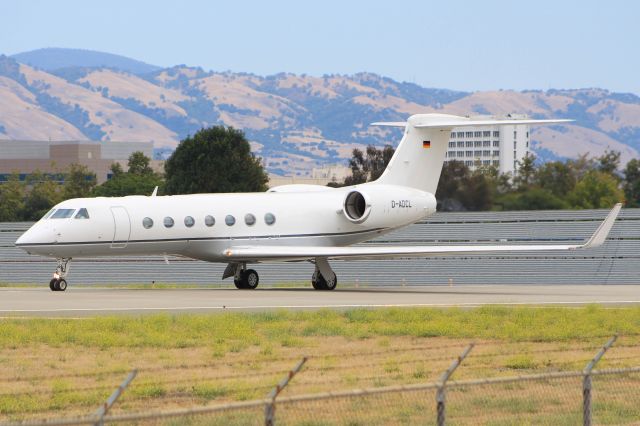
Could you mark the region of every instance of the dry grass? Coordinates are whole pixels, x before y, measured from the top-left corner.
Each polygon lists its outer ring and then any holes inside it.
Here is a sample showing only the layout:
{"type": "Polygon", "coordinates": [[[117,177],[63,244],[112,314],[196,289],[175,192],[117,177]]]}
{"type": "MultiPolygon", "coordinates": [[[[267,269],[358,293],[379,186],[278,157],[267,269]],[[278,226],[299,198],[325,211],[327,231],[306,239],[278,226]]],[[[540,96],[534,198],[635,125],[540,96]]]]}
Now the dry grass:
{"type": "MultiPolygon", "coordinates": [[[[520,375],[550,371],[581,370],[613,331],[625,323],[624,334],[600,364],[599,368],[638,366],[640,358],[639,338],[631,330],[639,330],[640,309],[607,309],[592,306],[581,309],[547,308],[407,309],[299,312],[94,318],[79,320],[3,320],[0,325],[0,420],[91,413],[134,368],[140,369],[138,375],[113,412],[173,408],[262,398],[304,356],[310,356],[306,366],[285,391],[285,395],[435,381],[469,342],[475,341],[477,346],[455,375],[455,379],[520,375]]],[[[490,402],[471,392],[468,407],[500,406],[499,396],[510,396],[510,389],[498,389],[490,402]]],[[[505,411],[538,409],[542,405],[529,398],[516,398],[505,406],[492,409],[505,411]]],[[[395,414],[411,419],[421,397],[395,414]]],[[[546,398],[561,398],[561,390],[551,387],[546,398]]],[[[474,418],[473,413],[457,410],[461,420],[474,418]]]]}

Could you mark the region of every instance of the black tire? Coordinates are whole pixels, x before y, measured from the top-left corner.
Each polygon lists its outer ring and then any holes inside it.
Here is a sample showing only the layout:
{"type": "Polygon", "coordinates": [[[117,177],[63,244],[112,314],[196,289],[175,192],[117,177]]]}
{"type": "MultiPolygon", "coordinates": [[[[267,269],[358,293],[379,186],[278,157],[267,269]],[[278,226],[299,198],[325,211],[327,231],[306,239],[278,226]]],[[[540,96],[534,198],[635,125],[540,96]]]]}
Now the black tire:
{"type": "Polygon", "coordinates": [[[54,281],[53,286],[54,284],[54,291],[60,291],[60,279],[55,279],[52,281],[54,281]]]}
{"type": "Polygon", "coordinates": [[[65,279],[59,279],[57,285],[57,289],[60,291],[65,291],[67,287],[67,283],[65,279]]]}
{"type": "Polygon", "coordinates": [[[56,281],[58,281],[54,278],[50,280],[49,286],[51,291],[57,291],[56,288],[56,281]]]}
{"type": "Polygon", "coordinates": [[[323,290],[322,283],[322,282],[318,279],[323,280],[321,275],[317,269],[315,270],[313,274],[311,280],[312,285],[315,290],[323,290]]]}
{"type": "Polygon", "coordinates": [[[325,280],[324,286],[324,290],[330,290],[328,291],[334,290],[337,286],[337,276],[334,275],[334,278],[331,284],[330,284],[325,280]]]}
{"type": "Polygon", "coordinates": [[[257,272],[256,271],[252,269],[247,269],[249,270],[244,271],[242,280],[244,285],[244,288],[254,290],[252,289],[258,288],[257,287],[259,283],[259,277],[257,272]]]}
{"type": "Polygon", "coordinates": [[[240,280],[234,279],[234,284],[237,289],[245,289],[245,288],[243,284],[242,277],[240,280]]]}
{"type": "Polygon", "coordinates": [[[312,284],[315,290],[323,290],[328,291],[333,290],[336,288],[337,284],[337,278],[336,276],[330,286],[320,272],[319,274],[318,272],[317,277],[315,273],[314,276],[315,279],[312,279],[312,284]]]}

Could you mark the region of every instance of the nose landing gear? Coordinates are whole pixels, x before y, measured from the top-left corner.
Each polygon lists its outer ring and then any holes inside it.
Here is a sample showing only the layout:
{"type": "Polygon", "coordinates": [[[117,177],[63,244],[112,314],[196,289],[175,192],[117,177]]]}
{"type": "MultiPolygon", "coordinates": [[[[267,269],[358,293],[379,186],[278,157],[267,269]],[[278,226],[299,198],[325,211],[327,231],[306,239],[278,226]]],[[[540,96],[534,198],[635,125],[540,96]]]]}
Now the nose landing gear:
{"type": "Polygon", "coordinates": [[[72,258],[58,258],[57,261],[57,266],[52,278],[49,284],[51,291],[65,291],[67,287],[66,277],[69,271],[70,266],[69,263],[72,258]]]}

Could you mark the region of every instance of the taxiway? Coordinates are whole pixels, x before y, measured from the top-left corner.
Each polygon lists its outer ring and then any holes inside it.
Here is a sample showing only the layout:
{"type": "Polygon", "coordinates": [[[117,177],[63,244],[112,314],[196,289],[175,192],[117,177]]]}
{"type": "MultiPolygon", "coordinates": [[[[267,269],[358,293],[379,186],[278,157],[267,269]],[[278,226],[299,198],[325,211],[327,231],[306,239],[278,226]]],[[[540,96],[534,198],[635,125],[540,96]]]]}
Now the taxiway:
{"type": "Polygon", "coordinates": [[[226,310],[260,311],[282,309],[333,309],[399,307],[475,307],[485,305],[554,305],[577,306],[594,303],[609,306],[640,305],[640,286],[626,285],[563,285],[559,286],[535,285],[468,285],[456,287],[436,286],[354,288],[339,289],[332,292],[321,292],[308,288],[264,288],[251,291],[241,291],[233,289],[173,289],[153,290],[94,288],[70,288],[65,292],[51,292],[48,288],[0,288],[0,316],[20,316],[75,317],[120,314],[183,313],[221,312],[226,310]]]}

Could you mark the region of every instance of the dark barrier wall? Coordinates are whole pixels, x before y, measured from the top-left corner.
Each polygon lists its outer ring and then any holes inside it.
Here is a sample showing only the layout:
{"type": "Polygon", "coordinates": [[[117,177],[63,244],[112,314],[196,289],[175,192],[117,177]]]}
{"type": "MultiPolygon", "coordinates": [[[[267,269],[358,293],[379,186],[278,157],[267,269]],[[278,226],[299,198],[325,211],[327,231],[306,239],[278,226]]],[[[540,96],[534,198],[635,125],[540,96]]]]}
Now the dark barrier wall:
{"type": "MultiPolygon", "coordinates": [[[[454,284],[640,284],[640,209],[623,209],[606,243],[600,248],[586,251],[553,253],[533,253],[440,257],[412,260],[332,262],[341,284],[377,285],[409,285],[432,284],[448,285],[450,280],[454,284]]],[[[540,211],[461,213],[437,213],[429,219],[364,244],[384,244],[413,245],[486,243],[504,241],[518,243],[540,240],[550,243],[582,241],[589,236],[607,214],[608,210],[583,210],[579,211],[540,211]]],[[[167,265],[161,257],[130,257],[122,258],[78,259],[71,263],[70,284],[121,283],[172,283],[223,284],[221,278],[225,265],[175,258],[167,265]]],[[[55,260],[28,255],[13,246],[16,239],[29,227],[30,223],[0,223],[0,283],[48,283],[55,268],[55,260]]],[[[262,285],[292,282],[308,284],[314,267],[307,262],[281,264],[273,263],[256,265],[262,285]]]]}

